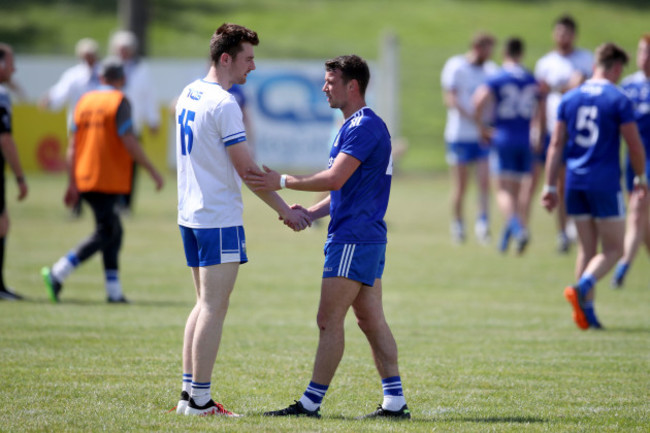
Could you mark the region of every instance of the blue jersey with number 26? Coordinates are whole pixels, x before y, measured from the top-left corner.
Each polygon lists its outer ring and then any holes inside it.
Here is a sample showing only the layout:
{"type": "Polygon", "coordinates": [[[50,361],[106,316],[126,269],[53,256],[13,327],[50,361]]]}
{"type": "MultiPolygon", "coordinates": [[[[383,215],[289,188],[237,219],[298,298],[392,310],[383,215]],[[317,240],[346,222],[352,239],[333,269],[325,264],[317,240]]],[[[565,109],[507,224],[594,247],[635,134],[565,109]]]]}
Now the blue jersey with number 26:
{"type": "Polygon", "coordinates": [[[566,122],[568,139],[566,144],[567,167],[566,184],[568,189],[600,191],[620,191],[620,125],[635,121],[632,101],[619,88],[608,81],[592,79],[564,95],[558,109],[558,119],[566,122]]]}
{"type": "Polygon", "coordinates": [[[369,107],[364,107],[348,118],[342,126],[332,146],[328,164],[330,168],[340,151],[359,160],[361,164],[339,191],[331,191],[330,218],[327,242],[336,243],[387,243],[387,231],[384,219],[389,199],[392,174],[391,142],[388,130],[384,122],[369,107]]]}
{"type": "Polygon", "coordinates": [[[502,148],[512,147],[525,148],[530,146],[530,126],[537,102],[539,91],[538,85],[532,74],[519,65],[509,65],[503,67],[498,74],[488,80],[487,84],[494,96],[496,102],[494,123],[495,133],[492,139],[492,145],[502,148]]]}

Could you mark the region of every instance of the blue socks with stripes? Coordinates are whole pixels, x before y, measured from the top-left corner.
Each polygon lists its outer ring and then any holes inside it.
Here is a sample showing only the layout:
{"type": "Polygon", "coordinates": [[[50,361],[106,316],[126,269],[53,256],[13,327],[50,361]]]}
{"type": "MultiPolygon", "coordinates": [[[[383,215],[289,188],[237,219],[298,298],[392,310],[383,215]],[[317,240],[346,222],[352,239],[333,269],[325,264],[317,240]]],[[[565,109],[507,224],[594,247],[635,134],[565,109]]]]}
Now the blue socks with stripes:
{"type": "Polygon", "coordinates": [[[312,381],[311,380],[304,394],[299,400],[303,407],[309,411],[313,411],[319,408],[329,386],[325,385],[318,384],[312,381]]]}
{"type": "MultiPolygon", "coordinates": [[[[395,376],[382,379],[382,386],[384,397],[382,404],[382,408],[391,411],[399,411],[406,403],[403,393],[403,390],[400,376],[395,376]]],[[[299,401],[306,410],[313,411],[317,410],[320,406],[329,386],[318,384],[312,381],[309,384],[305,392],[299,401]]]]}
{"type": "Polygon", "coordinates": [[[403,390],[400,376],[387,377],[389,378],[382,379],[382,385],[384,397],[382,404],[383,409],[391,411],[399,411],[406,403],[403,393],[403,390]]]}

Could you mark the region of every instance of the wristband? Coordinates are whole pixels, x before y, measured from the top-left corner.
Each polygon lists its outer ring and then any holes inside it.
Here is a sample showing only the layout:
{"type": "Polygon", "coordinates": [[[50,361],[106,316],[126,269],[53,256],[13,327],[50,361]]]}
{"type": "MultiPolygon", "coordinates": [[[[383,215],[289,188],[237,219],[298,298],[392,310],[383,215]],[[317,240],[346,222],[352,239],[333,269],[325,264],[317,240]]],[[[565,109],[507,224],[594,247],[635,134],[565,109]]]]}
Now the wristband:
{"type": "Polygon", "coordinates": [[[644,174],[634,176],[633,183],[634,186],[647,185],[647,178],[645,172],[644,174]]]}
{"type": "Polygon", "coordinates": [[[544,185],[542,192],[543,195],[549,193],[557,194],[557,187],[552,185],[544,185]]]}
{"type": "Polygon", "coordinates": [[[23,176],[16,176],[16,181],[18,184],[26,182],[25,181],[25,177],[23,176]]]}
{"type": "Polygon", "coordinates": [[[285,189],[286,187],[286,182],[287,176],[286,174],[282,174],[280,178],[280,189],[285,189]]]}

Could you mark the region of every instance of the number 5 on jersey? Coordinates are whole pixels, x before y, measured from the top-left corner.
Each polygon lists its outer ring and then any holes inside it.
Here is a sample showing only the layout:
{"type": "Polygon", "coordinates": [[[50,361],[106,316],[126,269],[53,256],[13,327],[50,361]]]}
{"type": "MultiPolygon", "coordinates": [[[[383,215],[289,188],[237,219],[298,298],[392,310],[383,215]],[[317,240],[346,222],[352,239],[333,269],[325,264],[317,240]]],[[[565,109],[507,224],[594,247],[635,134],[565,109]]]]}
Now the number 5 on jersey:
{"type": "Polygon", "coordinates": [[[180,136],[181,154],[186,155],[191,153],[193,142],[193,132],[191,124],[194,120],[195,116],[195,112],[189,110],[183,109],[178,118],[180,136]]]}

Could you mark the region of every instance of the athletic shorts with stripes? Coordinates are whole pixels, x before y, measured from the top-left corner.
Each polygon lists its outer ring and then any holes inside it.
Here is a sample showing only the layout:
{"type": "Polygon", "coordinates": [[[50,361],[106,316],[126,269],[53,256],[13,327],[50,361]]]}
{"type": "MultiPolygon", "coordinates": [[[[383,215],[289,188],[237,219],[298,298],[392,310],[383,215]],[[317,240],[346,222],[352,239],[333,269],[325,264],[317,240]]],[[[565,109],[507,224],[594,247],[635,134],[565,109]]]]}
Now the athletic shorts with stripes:
{"type": "Polygon", "coordinates": [[[223,228],[214,228],[204,229],[190,228],[179,225],[188,267],[203,267],[225,263],[238,263],[243,264],[247,262],[245,235],[243,227],[239,226],[223,228]]]}
{"type": "Polygon", "coordinates": [[[385,264],[385,258],[386,244],[347,244],[331,243],[327,242],[324,248],[325,260],[323,272],[323,278],[340,277],[344,277],[361,283],[368,286],[374,286],[375,279],[379,279],[382,277],[385,264]]]}

